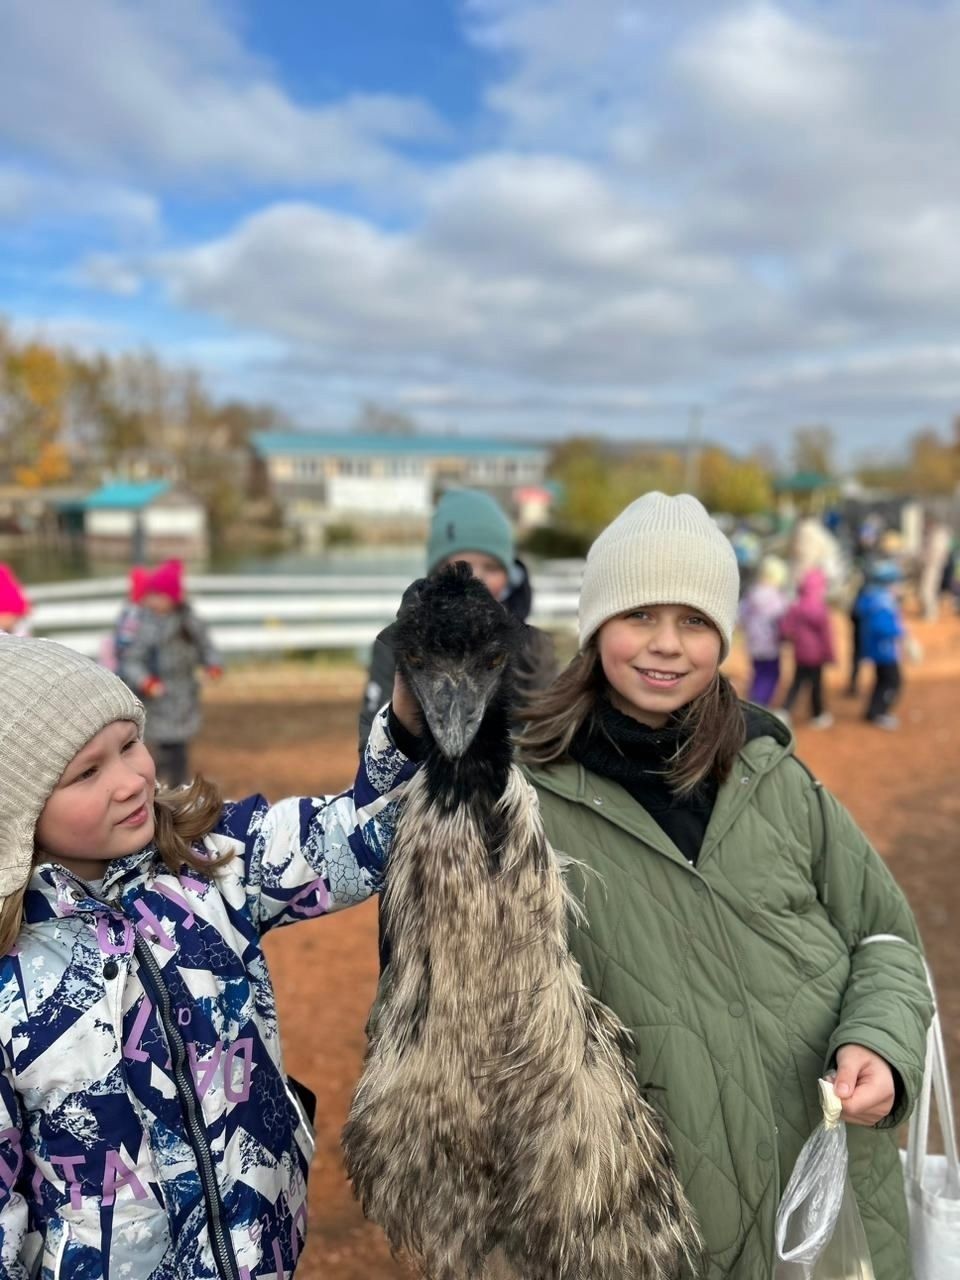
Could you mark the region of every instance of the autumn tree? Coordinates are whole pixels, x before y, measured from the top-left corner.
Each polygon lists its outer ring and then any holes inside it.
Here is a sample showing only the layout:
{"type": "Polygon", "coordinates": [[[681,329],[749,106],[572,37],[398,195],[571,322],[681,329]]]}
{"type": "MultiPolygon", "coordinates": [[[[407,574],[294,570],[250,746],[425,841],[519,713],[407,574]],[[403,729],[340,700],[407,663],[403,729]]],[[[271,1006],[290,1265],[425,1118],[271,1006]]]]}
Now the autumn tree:
{"type": "Polygon", "coordinates": [[[701,452],[699,496],[709,510],[743,516],[769,511],[773,505],[773,492],[770,472],[757,459],[739,459],[718,448],[706,448],[701,452]]]}
{"type": "Polygon", "coordinates": [[[916,433],[910,442],[906,481],[907,489],[918,496],[948,495],[954,493],[960,484],[960,453],[956,446],[956,435],[953,441],[944,441],[933,428],[925,428],[916,433]]]}
{"type": "Polygon", "coordinates": [[[836,440],[831,428],[821,425],[799,427],[793,431],[791,447],[791,461],[796,472],[811,473],[828,478],[834,474],[836,440]]]}

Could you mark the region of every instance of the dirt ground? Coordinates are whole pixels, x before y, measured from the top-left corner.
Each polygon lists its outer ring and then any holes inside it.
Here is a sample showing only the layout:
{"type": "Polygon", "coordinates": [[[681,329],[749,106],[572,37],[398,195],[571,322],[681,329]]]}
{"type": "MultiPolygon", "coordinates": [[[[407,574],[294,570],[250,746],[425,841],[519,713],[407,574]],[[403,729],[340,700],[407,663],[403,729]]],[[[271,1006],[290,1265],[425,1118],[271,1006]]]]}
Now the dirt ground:
{"type": "MultiPolygon", "coordinates": [[[[910,622],[911,632],[924,650],[922,661],[907,666],[899,732],[886,732],[861,722],[861,704],[840,696],[841,669],[833,668],[829,698],[837,724],[822,732],[797,724],[798,754],[851,810],[893,870],[916,912],[937,982],[956,1085],[960,1085],[960,976],[956,938],[960,922],[957,833],[960,826],[957,731],[960,720],[960,618],[944,615],[938,623],[910,622]]],[[[310,1239],[297,1276],[308,1280],[378,1280],[406,1274],[390,1255],[378,1229],[364,1221],[341,1169],[339,1134],[361,1066],[364,1021],[374,993],[377,971],[376,906],[372,902],[344,913],[275,933],[266,942],[279,1001],[288,1068],[319,1094],[318,1145],[310,1186],[310,1239]]],[[[361,671],[291,666],[231,674],[209,695],[204,730],[195,747],[195,763],[234,797],[260,790],[273,800],[289,794],[320,794],[349,785],[356,767],[356,713],[362,682],[361,671]]],[[[728,670],[742,688],[745,663],[735,650],[728,670]]]]}

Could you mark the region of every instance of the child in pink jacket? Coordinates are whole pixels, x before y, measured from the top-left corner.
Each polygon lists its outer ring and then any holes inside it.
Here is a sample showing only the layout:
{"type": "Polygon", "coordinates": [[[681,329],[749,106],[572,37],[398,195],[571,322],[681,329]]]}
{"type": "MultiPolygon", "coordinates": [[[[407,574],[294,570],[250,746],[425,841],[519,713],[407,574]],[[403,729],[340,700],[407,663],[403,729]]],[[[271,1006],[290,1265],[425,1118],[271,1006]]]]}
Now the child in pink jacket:
{"type": "Polygon", "coordinates": [[[833,722],[833,716],[825,709],[822,684],[823,666],[836,661],[831,620],[826,597],[827,584],[825,576],[820,569],[813,568],[806,571],[800,581],[797,598],[785,614],[781,626],[783,638],[793,644],[795,663],[795,674],[783,705],[784,716],[789,717],[795,702],[804,686],[809,685],[813,717],[812,724],[815,728],[828,728],[833,722]]]}

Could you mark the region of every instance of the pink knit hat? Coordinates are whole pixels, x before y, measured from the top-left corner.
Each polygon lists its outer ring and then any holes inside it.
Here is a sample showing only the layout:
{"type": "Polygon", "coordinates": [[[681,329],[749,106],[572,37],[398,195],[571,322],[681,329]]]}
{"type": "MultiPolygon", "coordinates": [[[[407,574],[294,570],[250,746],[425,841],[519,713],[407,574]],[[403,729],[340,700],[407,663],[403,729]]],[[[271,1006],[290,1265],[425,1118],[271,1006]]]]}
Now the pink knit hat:
{"type": "Polygon", "coordinates": [[[183,603],[185,592],[183,578],[183,562],[175,559],[166,562],[145,574],[140,585],[141,599],[148,594],[156,594],[168,596],[177,605],[183,603]]]}
{"type": "Polygon", "coordinates": [[[18,617],[23,617],[30,613],[31,606],[15,574],[7,565],[0,563],[0,614],[8,614],[18,617]]]}

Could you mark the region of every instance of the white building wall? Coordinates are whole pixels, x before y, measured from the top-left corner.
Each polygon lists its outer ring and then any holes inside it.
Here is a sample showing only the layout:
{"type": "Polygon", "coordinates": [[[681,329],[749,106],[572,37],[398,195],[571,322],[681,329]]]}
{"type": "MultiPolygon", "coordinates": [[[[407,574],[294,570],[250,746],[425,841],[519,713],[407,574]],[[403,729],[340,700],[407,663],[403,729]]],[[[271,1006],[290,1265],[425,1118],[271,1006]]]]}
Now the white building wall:
{"type": "Polygon", "coordinates": [[[144,530],[149,536],[160,537],[188,537],[203,536],[206,524],[205,512],[199,507],[166,508],[162,507],[146,508],[143,520],[144,530]]]}
{"type": "Polygon", "coordinates": [[[108,538],[113,537],[128,537],[133,533],[135,520],[134,513],[130,510],[93,509],[85,513],[84,526],[87,536],[108,538]]]}
{"type": "Polygon", "coordinates": [[[432,508],[430,483],[427,475],[382,477],[338,475],[330,478],[327,486],[328,510],[352,516],[363,515],[377,516],[390,515],[428,515],[432,508]]]}

